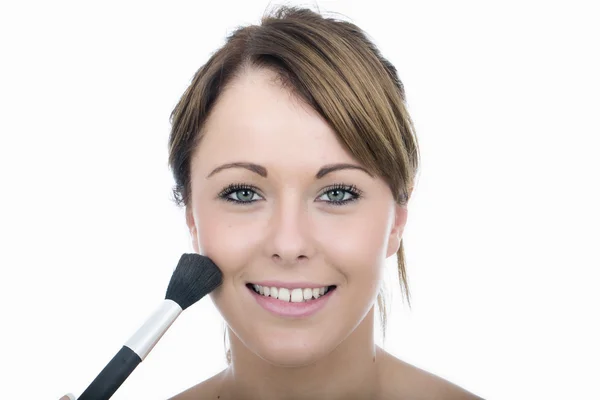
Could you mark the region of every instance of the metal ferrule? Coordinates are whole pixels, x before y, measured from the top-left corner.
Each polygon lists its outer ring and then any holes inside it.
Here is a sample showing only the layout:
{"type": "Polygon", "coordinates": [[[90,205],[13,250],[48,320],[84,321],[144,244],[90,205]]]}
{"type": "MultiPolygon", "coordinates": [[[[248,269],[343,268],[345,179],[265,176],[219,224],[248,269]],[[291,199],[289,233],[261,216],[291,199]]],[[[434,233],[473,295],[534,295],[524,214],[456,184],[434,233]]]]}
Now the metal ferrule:
{"type": "Polygon", "coordinates": [[[177,318],[183,310],[175,301],[169,299],[165,299],[156,310],[126,343],[124,344],[135,352],[143,361],[156,344],[177,318]]]}

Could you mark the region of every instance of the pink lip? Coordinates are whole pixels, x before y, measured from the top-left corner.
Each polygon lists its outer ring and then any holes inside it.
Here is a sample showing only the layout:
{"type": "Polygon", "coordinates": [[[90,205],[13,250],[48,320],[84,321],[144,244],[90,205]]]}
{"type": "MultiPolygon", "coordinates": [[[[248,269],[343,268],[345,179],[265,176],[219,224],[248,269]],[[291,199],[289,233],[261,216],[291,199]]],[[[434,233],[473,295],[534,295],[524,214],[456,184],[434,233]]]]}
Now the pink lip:
{"type": "Polygon", "coordinates": [[[331,290],[317,299],[313,299],[306,302],[301,302],[297,303],[284,301],[270,297],[263,296],[257,293],[251,288],[247,287],[253,297],[254,297],[258,304],[268,311],[281,317],[304,318],[312,315],[323,309],[333,295],[337,291],[337,287],[331,290]]]}
{"type": "Polygon", "coordinates": [[[328,287],[333,285],[326,285],[318,283],[310,282],[287,282],[277,281],[273,280],[274,281],[249,282],[249,283],[263,286],[291,289],[300,288],[311,288],[311,289],[315,288],[328,287]]]}

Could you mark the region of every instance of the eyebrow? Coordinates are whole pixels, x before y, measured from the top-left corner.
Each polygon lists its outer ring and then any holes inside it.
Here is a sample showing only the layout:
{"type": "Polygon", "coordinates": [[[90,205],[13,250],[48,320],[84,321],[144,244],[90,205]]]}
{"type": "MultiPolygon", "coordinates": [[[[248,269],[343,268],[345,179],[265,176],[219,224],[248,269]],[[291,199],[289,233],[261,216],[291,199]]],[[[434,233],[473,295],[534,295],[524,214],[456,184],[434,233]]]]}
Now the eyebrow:
{"type": "MultiPolygon", "coordinates": [[[[265,167],[254,163],[244,162],[234,162],[222,165],[214,169],[207,177],[207,179],[220,171],[231,168],[244,168],[256,173],[266,179],[269,173],[265,167]]],[[[360,170],[366,173],[371,177],[375,177],[371,173],[364,168],[358,165],[345,163],[339,163],[335,164],[329,164],[322,167],[315,175],[315,179],[321,179],[326,175],[334,171],[346,169],[355,169],[360,170]]]]}

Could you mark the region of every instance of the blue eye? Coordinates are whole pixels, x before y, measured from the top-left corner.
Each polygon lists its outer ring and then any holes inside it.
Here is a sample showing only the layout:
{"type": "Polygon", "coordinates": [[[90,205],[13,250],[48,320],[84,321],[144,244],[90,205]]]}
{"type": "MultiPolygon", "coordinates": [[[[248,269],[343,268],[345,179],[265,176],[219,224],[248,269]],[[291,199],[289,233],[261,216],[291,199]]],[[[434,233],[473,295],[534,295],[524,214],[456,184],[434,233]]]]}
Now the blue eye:
{"type": "MultiPolygon", "coordinates": [[[[326,203],[330,203],[334,205],[343,205],[358,200],[361,196],[362,192],[353,185],[336,184],[326,188],[319,197],[325,196],[330,200],[325,200],[326,203]]],[[[241,204],[248,205],[256,202],[254,195],[259,196],[256,192],[257,188],[253,185],[239,184],[231,184],[221,191],[221,193],[217,196],[223,200],[237,204],[241,204]]]]}
{"type": "Polygon", "coordinates": [[[325,201],[336,205],[342,205],[358,200],[361,196],[362,192],[357,188],[353,185],[336,184],[332,186],[325,189],[323,194],[319,197],[326,196],[332,201],[325,201]],[[349,199],[346,195],[350,194],[349,199]]]}
{"type": "Polygon", "coordinates": [[[257,194],[255,191],[257,188],[251,185],[237,184],[231,184],[224,189],[218,196],[220,198],[226,201],[235,203],[240,204],[250,204],[256,202],[252,200],[253,194],[257,194]],[[235,198],[229,196],[233,194],[235,198]]]}

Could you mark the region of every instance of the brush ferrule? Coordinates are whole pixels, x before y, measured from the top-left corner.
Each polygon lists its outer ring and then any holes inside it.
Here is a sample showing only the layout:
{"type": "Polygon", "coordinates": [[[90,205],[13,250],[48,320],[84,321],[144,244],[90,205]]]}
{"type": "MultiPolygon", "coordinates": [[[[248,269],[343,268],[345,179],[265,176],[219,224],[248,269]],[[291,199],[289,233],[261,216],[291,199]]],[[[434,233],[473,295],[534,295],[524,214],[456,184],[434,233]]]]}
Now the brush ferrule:
{"type": "Polygon", "coordinates": [[[128,347],[136,353],[143,361],[156,344],[183,310],[175,301],[166,298],[155,311],[125,344],[128,347]]]}

